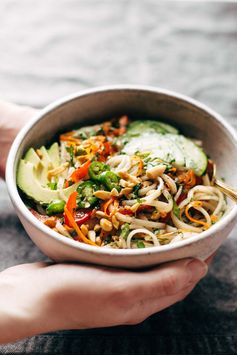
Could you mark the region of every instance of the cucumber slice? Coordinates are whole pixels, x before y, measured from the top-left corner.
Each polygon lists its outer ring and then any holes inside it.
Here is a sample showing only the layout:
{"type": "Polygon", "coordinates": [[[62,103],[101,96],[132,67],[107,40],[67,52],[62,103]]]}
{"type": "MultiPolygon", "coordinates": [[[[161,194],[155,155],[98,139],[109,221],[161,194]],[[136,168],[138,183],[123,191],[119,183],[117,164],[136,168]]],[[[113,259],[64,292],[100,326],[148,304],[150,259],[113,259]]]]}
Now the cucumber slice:
{"type": "Polygon", "coordinates": [[[164,129],[165,129],[167,133],[175,134],[179,134],[179,131],[174,127],[168,124],[161,122],[159,122],[159,125],[164,129]]]}
{"type": "Polygon", "coordinates": [[[181,135],[176,135],[168,134],[167,136],[171,140],[179,147],[182,152],[185,159],[185,167],[194,171],[196,175],[200,176],[203,175],[206,170],[208,161],[208,159],[202,148],[199,147],[191,140],[181,135]]]}
{"type": "Polygon", "coordinates": [[[145,132],[147,133],[142,134],[138,137],[132,137],[124,147],[123,152],[129,155],[133,155],[137,152],[143,152],[150,153],[150,158],[158,158],[164,161],[169,163],[173,163],[179,166],[185,166],[185,161],[184,156],[182,151],[179,147],[174,141],[169,138],[170,135],[166,134],[165,135],[157,133],[149,133],[145,132]]]}
{"type": "Polygon", "coordinates": [[[178,130],[168,124],[162,122],[149,120],[145,120],[147,121],[134,121],[128,126],[127,135],[132,136],[140,135],[141,134],[145,132],[156,133],[165,134],[167,133],[178,134],[178,130]]]}

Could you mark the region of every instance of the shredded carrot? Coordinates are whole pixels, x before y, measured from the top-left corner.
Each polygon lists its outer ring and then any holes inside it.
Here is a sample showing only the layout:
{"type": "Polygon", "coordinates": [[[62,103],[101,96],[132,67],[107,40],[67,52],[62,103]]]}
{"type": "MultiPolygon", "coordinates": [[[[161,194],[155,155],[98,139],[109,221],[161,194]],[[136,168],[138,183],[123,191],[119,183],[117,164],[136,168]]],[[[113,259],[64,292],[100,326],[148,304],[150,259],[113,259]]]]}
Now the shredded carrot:
{"type": "Polygon", "coordinates": [[[194,186],[196,183],[196,177],[193,170],[188,170],[188,172],[180,174],[178,177],[179,184],[180,183],[184,183],[186,188],[190,188],[194,186]]]}
{"type": "Polygon", "coordinates": [[[121,128],[117,128],[113,130],[113,134],[116,136],[120,136],[126,132],[126,128],[124,127],[119,127],[121,128]]]}
{"type": "Polygon", "coordinates": [[[166,212],[160,212],[160,217],[162,218],[166,218],[167,214],[166,212]]]}
{"type": "Polygon", "coordinates": [[[106,161],[106,158],[111,155],[115,152],[111,143],[107,141],[102,144],[100,144],[100,149],[96,148],[96,150],[98,153],[99,154],[98,161],[102,161],[102,162],[106,161]]]}
{"type": "Polygon", "coordinates": [[[108,214],[108,209],[111,204],[113,203],[114,199],[114,197],[111,197],[108,201],[107,200],[103,206],[103,211],[109,218],[110,214],[109,212],[108,214]]]}
{"type": "Polygon", "coordinates": [[[124,115],[120,117],[119,121],[119,125],[122,126],[126,126],[128,123],[128,116],[126,115],[124,115]]]}
{"type": "Polygon", "coordinates": [[[65,209],[66,207],[68,211],[69,211],[72,215],[76,207],[76,198],[78,193],[76,192],[78,191],[74,191],[69,197],[66,204],[64,208],[64,214],[65,224],[68,225],[70,226],[68,227],[72,227],[69,220],[68,219],[66,214],[65,213],[65,209]]]}
{"type": "Polygon", "coordinates": [[[128,123],[128,118],[125,114],[124,116],[121,116],[119,120],[119,128],[115,128],[112,133],[113,133],[114,136],[120,136],[125,133],[126,133],[126,129],[127,129],[126,127],[128,123]]]}
{"type": "Polygon", "coordinates": [[[136,157],[138,160],[138,165],[137,169],[134,174],[136,176],[140,176],[142,173],[143,166],[143,162],[141,158],[140,157],[136,157]]]}
{"type": "Polygon", "coordinates": [[[111,128],[111,122],[109,121],[107,121],[103,123],[102,128],[106,135],[107,135],[111,128]]]}
{"type": "Polygon", "coordinates": [[[64,187],[65,188],[69,187],[69,181],[67,180],[65,180],[64,187]]]}
{"type": "Polygon", "coordinates": [[[104,145],[104,155],[108,156],[112,154],[113,154],[114,151],[112,146],[111,142],[105,142],[104,145]]]}
{"type": "MultiPolygon", "coordinates": [[[[122,208],[119,208],[118,212],[125,215],[133,215],[134,213],[131,209],[130,207],[126,207],[122,208]]],[[[143,205],[138,206],[140,207],[143,205]]]]}
{"type": "Polygon", "coordinates": [[[211,220],[214,224],[218,219],[219,218],[215,215],[211,215],[211,220]]]}
{"type": "Polygon", "coordinates": [[[189,213],[189,209],[193,207],[193,208],[198,207],[202,207],[202,202],[200,201],[194,201],[189,204],[188,205],[185,209],[185,214],[188,219],[193,222],[199,224],[203,225],[206,230],[207,228],[208,230],[209,226],[206,222],[193,218],[189,213]]]}
{"type": "Polygon", "coordinates": [[[169,169],[169,172],[176,172],[177,168],[173,167],[169,169]]]}
{"type": "Polygon", "coordinates": [[[74,132],[69,132],[70,134],[64,134],[60,135],[60,141],[64,141],[73,143],[80,144],[81,142],[81,140],[77,138],[76,138],[71,135],[69,135],[73,133],[74,132]]]}
{"type": "Polygon", "coordinates": [[[117,210],[119,205],[119,201],[113,197],[112,196],[109,200],[104,203],[103,208],[103,212],[107,215],[105,216],[110,217],[115,214],[117,210]],[[113,202],[113,208],[112,212],[110,212],[108,211],[109,207],[113,202]]]}
{"type": "Polygon", "coordinates": [[[96,243],[93,242],[87,238],[86,237],[81,231],[80,228],[75,221],[73,216],[70,211],[69,211],[67,207],[66,208],[65,206],[64,211],[70,223],[75,230],[77,234],[81,241],[82,241],[87,244],[95,246],[97,246],[96,243]]]}

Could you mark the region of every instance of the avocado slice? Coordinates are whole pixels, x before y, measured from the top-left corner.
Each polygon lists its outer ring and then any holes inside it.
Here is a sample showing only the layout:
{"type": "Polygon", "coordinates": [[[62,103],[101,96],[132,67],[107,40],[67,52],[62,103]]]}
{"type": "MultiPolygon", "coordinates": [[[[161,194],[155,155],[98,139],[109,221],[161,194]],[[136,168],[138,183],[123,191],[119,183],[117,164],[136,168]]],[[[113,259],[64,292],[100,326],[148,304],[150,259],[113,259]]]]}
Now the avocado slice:
{"type": "Polygon", "coordinates": [[[41,148],[40,150],[42,154],[42,159],[40,159],[40,158],[33,148],[30,148],[26,153],[24,159],[26,161],[32,163],[35,168],[37,172],[38,178],[38,179],[41,183],[41,184],[46,186],[48,182],[47,173],[48,175],[48,166],[51,166],[51,162],[49,165],[49,160],[46,154],[45,155],[45,150],[41,148]]]}
{"type": "Polygon", "coordinates": [[[41,161],[39,157],[33,148],[30,148],[25,155],[24,160],[29,162],[33,164],[36,169],[38,169],[40,164],[41,164],[41,161]]]}
{"type": "Polygon", "coordinates": [[[43,145],[39,150],[42,156],[41,158],[40,158],[33,148],[30,148],[25,155],[24,160],[29,162],[32,163],[36,170],[36,174],[39,181],[43,186],[47,186],[48,182],[48,170],[58,167],[60,164],[59,148],[58,143],[53,143],[49,149],[47,150],[43,145]]]}
{"type": "Polygon", "coordinates": [[[39,150],[41,152],[42,156],[41,161],[44,166],[48,169],[52,169],[53,168],[53,164],[51,159],[46,148],[44,147],[46,146],[42,146],[39,150]]]}
{"type": "MultiPolygon", "coordinates": [[[[60,195],[60,190],[52,190],[46,187],[42,186],[40,179],[39,181],[38,171],[31,162],[22,159],[19,164],[17,174],[17,184],[20,189],[30,198],[31,198],[37,202],[43,204],[49,204],[52,200],[63,199],[60,195]]],[[[67,199],[71,193],[75,191],[79,183],[76,183],[69,187],[61,190],[67,199]]]]}
{"type": "Polygon", "coordinates": [[[52,163],[54,168],[58,167],[60,164],[60,163],[59,146],[57,142],[53,143],[50,147],[47,152],[50,159],[52,163]]]}

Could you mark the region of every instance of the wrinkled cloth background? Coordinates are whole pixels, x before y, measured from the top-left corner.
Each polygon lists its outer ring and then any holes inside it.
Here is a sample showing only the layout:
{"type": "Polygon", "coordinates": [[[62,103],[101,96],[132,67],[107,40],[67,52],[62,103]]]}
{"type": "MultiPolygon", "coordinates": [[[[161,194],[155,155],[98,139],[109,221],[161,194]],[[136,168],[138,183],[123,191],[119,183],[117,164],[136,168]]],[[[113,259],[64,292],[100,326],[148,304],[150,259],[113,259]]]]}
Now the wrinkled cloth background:
{"type": "MultiPolygon", "coordinates": [[[[52,0],[35,2],[28,0],[0,0],[0,97],[19,103],[41,107],[62,96],[84,88],[105,84],[130,83],[148,84],[174,90],[193,97],[207,104],[220,113],[237,128],[237,3],[227,2],[159,2],[155,0],[141,1],[52,0]]],[[[89,354],[187,354],[237,354],[237,228],[220,249],[211,267],[208,275],[196,288],[186,300],[152,317],[139,325],[135,326],[76,331],[66,331],[41,335],[12,344],[0,346],[0,353],[89,354]]],[[[12,265],[46,259],[33,244],[24,231],[9,200],[4,182],[0,186],[0,270],[12,265]]]]}

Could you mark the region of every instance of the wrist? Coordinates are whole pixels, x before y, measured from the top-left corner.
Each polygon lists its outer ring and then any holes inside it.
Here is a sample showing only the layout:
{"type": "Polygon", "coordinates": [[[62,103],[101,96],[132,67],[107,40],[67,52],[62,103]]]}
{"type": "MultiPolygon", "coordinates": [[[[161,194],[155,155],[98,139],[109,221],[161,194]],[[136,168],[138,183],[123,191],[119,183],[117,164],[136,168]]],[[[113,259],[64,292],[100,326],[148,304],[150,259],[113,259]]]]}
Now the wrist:
{"type": "Polygon", "coordinates": [[[14,341],[41,333],[52,331],[57,329],[53,316],[53,304],[51,294],[50,284],[46,287],[45,282],[41,283],[41,274],[36,269],[34,275],[26,275],[24,279],[16,274],[7,272],[0,273],[0,344],[14,341]]]}

